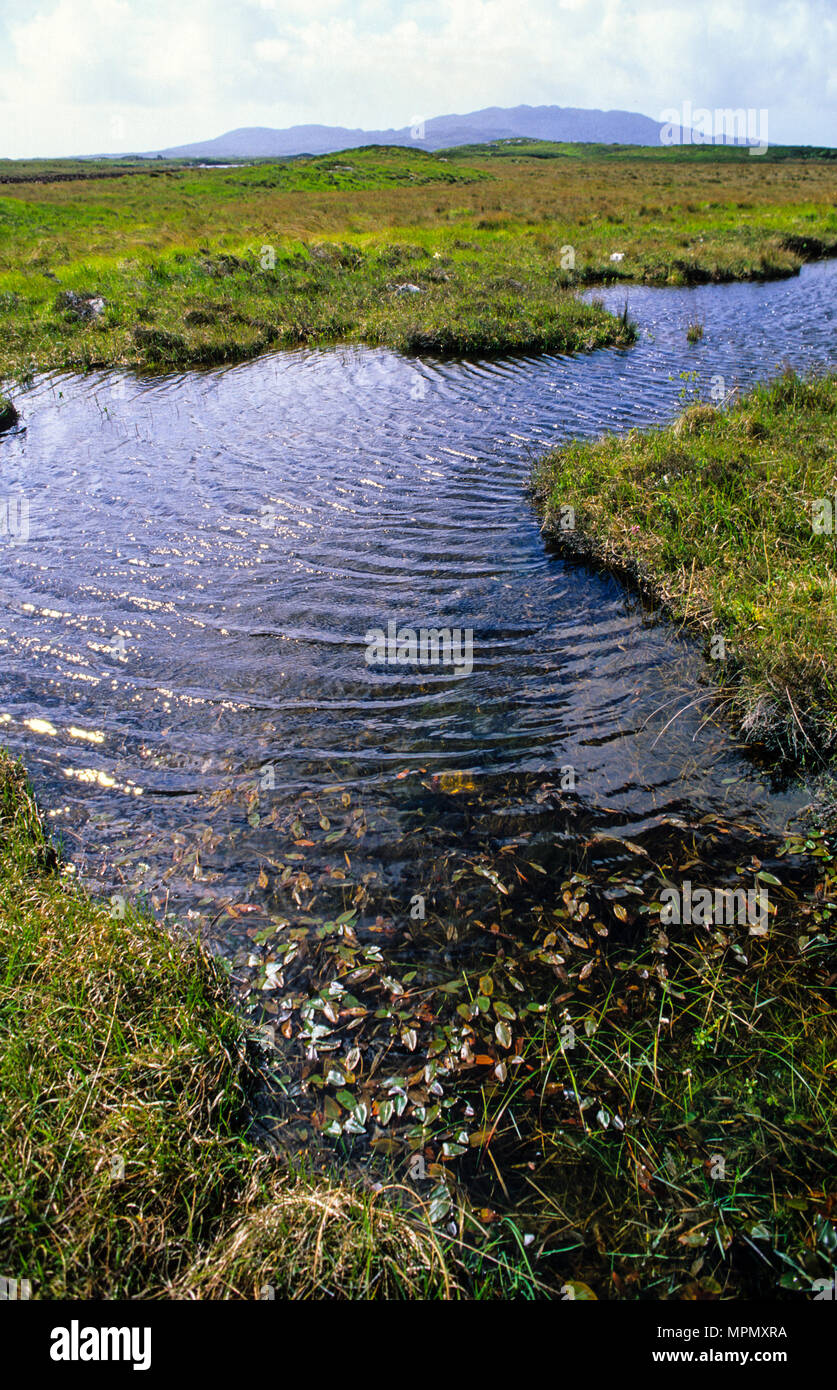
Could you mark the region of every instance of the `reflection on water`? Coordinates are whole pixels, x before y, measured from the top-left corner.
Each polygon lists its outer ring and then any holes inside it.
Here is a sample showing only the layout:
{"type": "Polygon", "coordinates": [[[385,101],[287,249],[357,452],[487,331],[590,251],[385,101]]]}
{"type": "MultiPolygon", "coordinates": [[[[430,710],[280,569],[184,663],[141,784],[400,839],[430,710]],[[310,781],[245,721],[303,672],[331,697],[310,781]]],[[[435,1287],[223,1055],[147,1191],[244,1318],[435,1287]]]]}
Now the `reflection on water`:
{"type": "MultiPolygon", "coordinates": [[[[491,835],[530,833],[542,823],[551,844],[577,845],[598,833],[633,838],[708,815],[777,828],[800,801],[795,791],[776,792],[708,716],[712,699],[699,652],[665,625],[656,625],[615,583],[547,555],[524,490],[531,459],[556,440],[661,421],[675,413],[689,371],[704,395],[718,376],[729,391],[781,367],[835,361],[835,264],[809,266],[791,282],[676,290],[630,289],[628,298],[642,331],[637,347],[580,356],[469,363],[419,361],[365,348],[275,354],[233,369],[141,379],[116,372],[44,379],[21,400],[26,427],[0,444],[3,494],[26,493],[31,538],[0,553],[0,733],[23,756],[43,803],[88,874],[153,893],[158,904],[208,914],[235,940],[237,920],[211,911],[216,902],[267,905],[263,868],[272,855],[275,826],[305,796],[316,825],[318,872],[382,874],[395,887],[433,841],[420,825],[472,787],[491,835]],[[473,672],[366,663],[366,632],[399,626],[473,629],[473,672]],[[685,327],[696,316],[706,324],[701,344],[686,346],[685,327]],[[335,806],[354,823],[331,826],[335,806]]],[[[603,295],[621,307],[624,288],[603,295]]]]}

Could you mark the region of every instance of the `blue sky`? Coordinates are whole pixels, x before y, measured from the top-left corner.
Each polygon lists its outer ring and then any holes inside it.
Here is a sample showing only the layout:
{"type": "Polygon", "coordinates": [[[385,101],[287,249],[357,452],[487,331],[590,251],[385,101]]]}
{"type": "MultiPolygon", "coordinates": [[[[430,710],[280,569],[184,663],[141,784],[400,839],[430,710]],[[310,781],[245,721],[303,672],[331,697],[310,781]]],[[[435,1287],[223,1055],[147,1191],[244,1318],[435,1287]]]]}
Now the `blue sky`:
{"type": "Polygon", "coordinates": [[[837,0],[590,0],[309,0],[0,0],[0,155],[18,157],[152,149],[214,136],[234,127],[319,122],[371,128],[407,125],[414,118],[520,103],[629,109],[657,117],[667,107],[766,107],[771,142],[837,143],[837,0]]]}

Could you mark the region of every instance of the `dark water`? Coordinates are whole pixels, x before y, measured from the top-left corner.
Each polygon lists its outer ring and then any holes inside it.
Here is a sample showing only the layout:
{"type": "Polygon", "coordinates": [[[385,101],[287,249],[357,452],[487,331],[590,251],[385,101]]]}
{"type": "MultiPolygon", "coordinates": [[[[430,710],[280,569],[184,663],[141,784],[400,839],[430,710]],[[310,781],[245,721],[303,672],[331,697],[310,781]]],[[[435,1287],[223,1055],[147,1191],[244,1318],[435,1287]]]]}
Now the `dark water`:
{"type": "MultiPolygon", "coordinates": [[[[468,363],[419,362],[364,348],[278,354],[226,370],[141,379],[117,373],[45,378],[20,399],[25,427],[0,443],[3,496],[24,492],[31,508],[27,543],[0,542],[0,738],[23,758],[52,822],[89,878],[152,895],[157,905],[216,919],[216,931],[236,939],[238,917],[218,921],[215,904],[248,902],[266,912],[270,897],[256,879],[275,851],[276,826],[289,807],[308,807],[296,838],[317,834],[317,870],[340,878],[373,872],[410,897],[423,816],[461,838],[470,832],[455,807],[464,787],[495,837],[537,826],[552,837],[646,836],[667,822],[713,816],[778,829],[804,799],[799,791],[771,789],[757,766],[708,715],[713,704],[701,654],[664,624],[656,624],[615,583],[547,555],[524,488],[531,460],[556,440],[665,421],[692,390],[706,396],[718,376],[727,391],[792,365],[835,364],[837,264],[806,267],[798,279],[768,284],[627,292],[642,335],[636,348],[579,356],[468,363]],[[367,665],[365,633],[392,620],[400,626],[473,629],[473,673],[367,665]],[[543,788],[554,791],[567,767],[574,769],[560,824],[543,825],[543,788]],[[688,347],[684,329],[694,317],[706,323],[702,343],[688,347]]],[[[602,296],[621,308],[624,289],[602,296]]]]}

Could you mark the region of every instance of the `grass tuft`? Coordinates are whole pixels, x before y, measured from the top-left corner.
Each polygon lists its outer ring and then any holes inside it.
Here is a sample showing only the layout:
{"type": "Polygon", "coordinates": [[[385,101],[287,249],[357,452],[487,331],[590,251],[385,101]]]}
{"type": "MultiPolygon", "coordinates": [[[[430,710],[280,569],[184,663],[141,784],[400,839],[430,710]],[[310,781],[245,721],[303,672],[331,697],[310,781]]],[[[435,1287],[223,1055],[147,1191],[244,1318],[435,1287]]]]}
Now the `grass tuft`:
{"type": "Polygon", "coordinates": [[[231,1009],[225,977],[194,941],[177,941],[128,907],[122,917],[92,900],[56,860],[22,770],[4,757],[0,761],[0,1138],[4,1159],[0,1175],[0,1267],[5,1277],[30,1280],[34,1298],[258,1297],[266,1285],[279,1297],[449,1297],[458,1290],[432,1227],[418,1208],[399,1210],[399,1191],[375,1191],[330,1174],[296,1170],[245,1138],[256,1070],[240,1017],[231,1009]]]}
{"type": "Polygon", "coordinates": [[[669,427],[571,444],[550,453],[536,468],[534,486],[549,534],[562,551],[605,567],[641,589],[674,618],[703,633],[733,722],[746,738],[789,760],[812,762],[837,751],[837,555],[835,549],[837,462],[837,375],[805,379],[789,371],[722,412],[707,404],[691,406],[669,427]],[[574,527],[561,525],[561,508],[573,508],[574,527]]]}

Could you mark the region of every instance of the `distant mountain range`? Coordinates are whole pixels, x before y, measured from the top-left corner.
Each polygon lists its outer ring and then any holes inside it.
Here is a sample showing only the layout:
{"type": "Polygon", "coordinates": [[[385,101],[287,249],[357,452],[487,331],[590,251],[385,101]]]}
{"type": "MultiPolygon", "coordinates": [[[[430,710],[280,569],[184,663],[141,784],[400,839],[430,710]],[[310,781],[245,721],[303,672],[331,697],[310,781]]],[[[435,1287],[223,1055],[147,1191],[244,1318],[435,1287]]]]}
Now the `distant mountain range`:
{"type": "Polygon", "coordinates": [[[386,130],[367,130],[321,125],[297,125],[283,130],[260,127],[237,129],[210,140],[173,147],[157,152],[165,157],[220,160],[330,153],[369,144],[403,145],[432,151],[452,146],[523,137],[562,142],[607,143],[653,146],[660,144],[661,123],[634,112],[523,105],[512,108],[491,107],[471,113],[433,117],[418,125],[386,130]]]}

